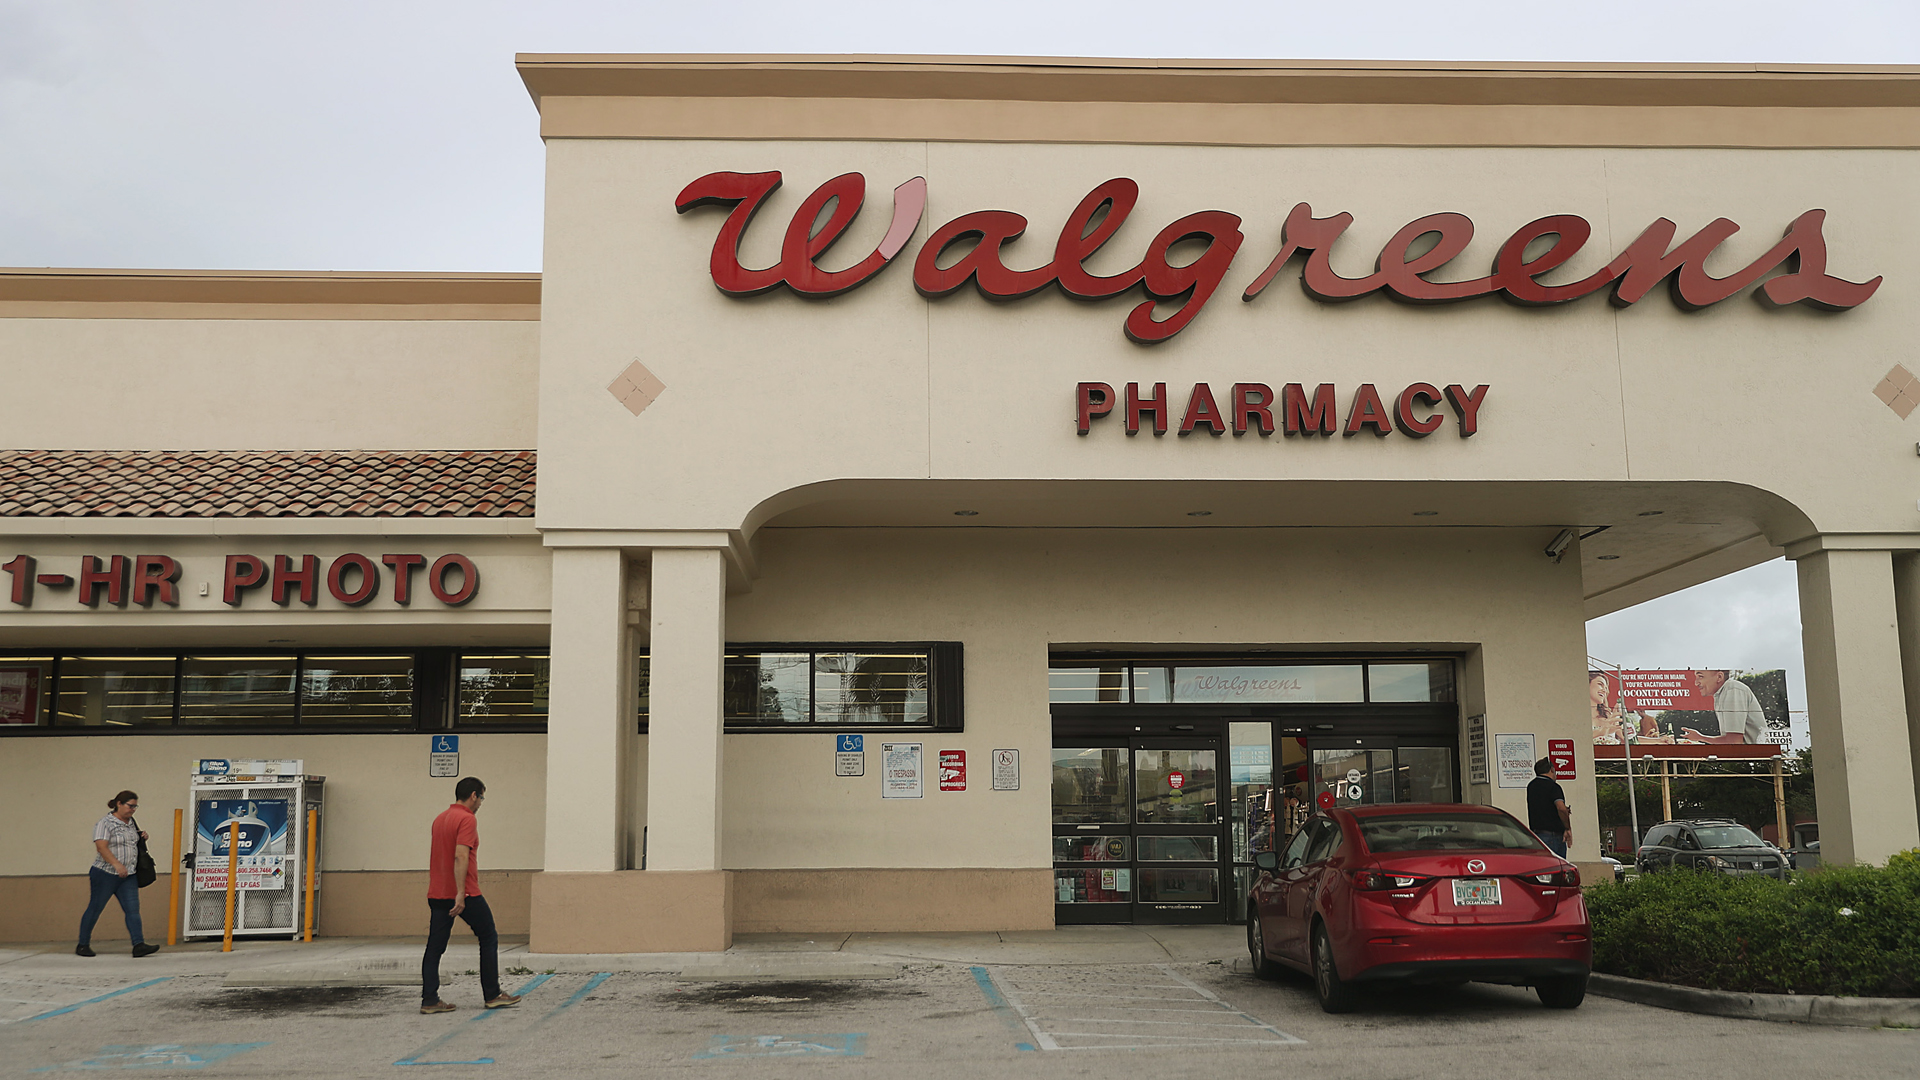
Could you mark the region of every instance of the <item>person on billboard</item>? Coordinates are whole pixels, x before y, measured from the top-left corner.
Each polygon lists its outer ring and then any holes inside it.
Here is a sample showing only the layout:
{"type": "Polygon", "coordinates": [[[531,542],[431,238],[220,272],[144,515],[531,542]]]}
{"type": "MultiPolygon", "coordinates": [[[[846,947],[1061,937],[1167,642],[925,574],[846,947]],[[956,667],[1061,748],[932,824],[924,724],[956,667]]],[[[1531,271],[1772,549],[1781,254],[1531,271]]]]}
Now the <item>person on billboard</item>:
{"type": "Polygon", "coordinates": [[[1535,765],[1535,777],[1527,786],[1528,826],[1550,850],[1564,859],[1572,839],[1569,808],[1565,800],[1564,790],[1558,782],[1551,778],[1552,758],[1541,758],[1535,765]]]}
{"type": "Polygon", "coordinates": [[[456,784],[455,801],[432,822],[429,886],[430,932],[422,964],[422,1013],[450,1013],[456,1007],[439,999],[439,968],[457,916],[465,920],[478,940],[480,949],[480,975],[485,1009],[517,1006],[521,997],[503,992],[499,984],[498,935],[490,908],[480,892],[477,875],[477,825],[475,817],[485,797],[485,785],[475,777],[465,777],[456,784]]]}
{"type": "Polygon", "coordinates": [[[96,823],[93,833],[95,856],[89,870],[90,899],[80,923],[76,956],[91,957],[97,955],[90,946],[91,934],[110,897],[117,898],[124,914],[134,957],[143,957],[159,951],[159,947],[145,942],[139,904],[138,884],[134,869],[141,841],[148,837],[132,821],[138,802],[137,793],[122,789],[107,804],[110,812],[96,823]]]}
{"type": "Polygon", "coordinates": [[[1701,691],[1713,697],[1713,706],[1720,732],[1729,735],[1741,733],[1748,744],[1765,743],[1766,719],[1758,698],[1746,683],[1730,677],[1730,671],[1722,668],[1696,671],[1695,680],[1701,691]]]}

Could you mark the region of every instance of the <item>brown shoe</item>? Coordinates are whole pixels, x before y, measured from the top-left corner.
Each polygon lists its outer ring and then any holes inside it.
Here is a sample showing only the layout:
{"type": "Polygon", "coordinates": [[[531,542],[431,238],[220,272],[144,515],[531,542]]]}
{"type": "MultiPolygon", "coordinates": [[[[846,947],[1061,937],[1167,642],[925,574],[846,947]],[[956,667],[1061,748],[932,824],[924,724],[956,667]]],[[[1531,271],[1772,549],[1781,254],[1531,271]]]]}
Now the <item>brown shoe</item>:
{"type": "Polygon", "coordinates": [[[490,1009],[503,1008],[517,1006],[522,999],[517,995],[503,993],[485,1002],[485,1008],[490,1009]]]}
{"type": "Polygon", "coordinates": [[[440,1000],[429,1003],[423,1003],[419,1011],[424,1014],[435,1014],[455,1011],[456,1005],[440,1000]]]}

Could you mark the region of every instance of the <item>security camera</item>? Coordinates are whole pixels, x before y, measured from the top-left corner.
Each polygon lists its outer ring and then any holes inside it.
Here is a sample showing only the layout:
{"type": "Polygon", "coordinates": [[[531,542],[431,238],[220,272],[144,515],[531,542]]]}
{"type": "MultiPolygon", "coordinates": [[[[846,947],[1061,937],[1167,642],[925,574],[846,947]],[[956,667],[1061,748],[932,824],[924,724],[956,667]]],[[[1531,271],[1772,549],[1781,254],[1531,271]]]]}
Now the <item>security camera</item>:
{"type": "Polygon", "coordinates": [[[1544,549],[1544,555],[1558,563],[1566,550],[1577,538],[1575,530],[1569,528],[1561,531],[1544,549]]]}

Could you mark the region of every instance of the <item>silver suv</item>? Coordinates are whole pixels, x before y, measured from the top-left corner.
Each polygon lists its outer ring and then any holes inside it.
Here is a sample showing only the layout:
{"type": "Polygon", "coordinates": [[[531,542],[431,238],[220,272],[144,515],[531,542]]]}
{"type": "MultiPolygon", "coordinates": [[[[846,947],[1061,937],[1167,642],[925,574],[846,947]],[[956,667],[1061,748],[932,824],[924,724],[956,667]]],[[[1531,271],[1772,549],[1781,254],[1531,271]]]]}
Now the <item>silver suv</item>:
{"type": "Polygon", "coordinates": [[[1650,828],[1636,855],[1636,865],[1641,872],[1654,872],[1678,868],[1721,873],[1735,876],[1762,875],[1785,879],[1791,866],[1788,857],[1744,826],[1730,819],[1693,819],[1665,822],[1650,828]]]}

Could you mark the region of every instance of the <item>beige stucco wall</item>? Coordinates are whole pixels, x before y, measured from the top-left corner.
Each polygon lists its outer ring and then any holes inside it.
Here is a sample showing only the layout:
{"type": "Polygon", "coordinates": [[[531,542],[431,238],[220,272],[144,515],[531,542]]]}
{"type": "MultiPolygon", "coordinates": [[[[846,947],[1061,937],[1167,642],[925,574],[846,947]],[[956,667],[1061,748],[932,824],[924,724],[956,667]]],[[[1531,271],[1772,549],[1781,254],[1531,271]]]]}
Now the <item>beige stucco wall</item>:
{"type": "MultiPolygon", "coordinates": [[[[326,776],[323,870],[424,870],[430,821],[452,801],[454,780],[428,778],[428,734],[231,736],[210,733],[196,736],[37,737],[6,740],[4,782],[0,784],[0,812],[16,825],[0,831],[0,876],[84,875],[92,858],[91,831],[111,796],[124,787],[141,794],[138,819],[149,834],[151,850],[164,869],[170,851],[173,809],[187,809],[191,774],[197,758],[302,759],[311,773],[326,776]]],[[[538,869],[545,821],[545,737],[539,734],[467,734],[461,736],[461,773],[481,777],[489,787],[482,827],[481,865],[491,869],[538,869]]]]}
{"type": "Polygon", "coordinates": [[[349,321],[309,318],[124,319],[76,318],[0,318],[0,356],[6,356],[10,398],[37,406],[16,411],[0,440],[11,449],[512,449],[533,447],[538,328],[532,321],[381,320],[349,321]]]}
{"type": "MultiPolygon", "coordinates": [[[[1730,481],[1779,494],[1779,505],[1745,511],[1774,544],[1816,529],[1899,532],[1919,525],[1911,502],[1885,496],[1907,483],[1915,432],[1870,393],[1905,350],[1920,269],[1907,193],[1920,181],[1920,156],[1904,151],[1262,148],[555,139],[549,142],[548,260],[542,344],[543,528],[738,528],[763,499],[810,482],[846,477],[1487,480],[1730,481]],[[1886,276],[1879,294],[1848,313],[1766,309],[1744,294],[1697,313],[1679,311],[1660,289],[1626,310],[1595,296],[1553,309],[1522,309],[1491,299],[1440,307],[1401,307],[1379,296],[1340,306],[1308,301],[1290,271],[1251,304],[1237,297],[1277,249],[1282,218],[1303,199],[1323,215],[1349,210],[1358,219],[1335,251],[1342,272],[1363,275],[1388,236],[1416,216],[1448,209],[1474,218],[1480,234],[1444,276],[1480,275],[1511,231],[1545,213],[1576,212],[1594,223],[1595,239],[1551,281],[1572,280],[1607,262],[1659,215],[1675,219],[1685,236],[1722,214],[1744,226],[1709,263],[1724,274],[1760,255],[1803,210],[1825,207],[1831,272],[1855,280],[1886,276]],[[1047,261],[1061,220],[1089,188],[1112,175],[1138,179],[1141,203],[1092,269],[1109,273],[1131,264],[1156,230],[1186,212],[1217,207],[1242,215],[1247,239],[1219,293],[1180,337],[1150,349],[1127,342],[1119,327],[1133,299],[1078,304],[1051,292],[1010,304],[990,304],[969,290],[931,303],[912,290],[910,262],[931,227],[965,211],[1005,207],[1029,217],[1029,233],[1007,249],[1019,267],[1047,261]],[[1335,382],[1346,397],[1363,380],[1389,393],[1416,380],[1492,384],[1478,437],[1304,439],[1123,438],[1114,419],[1083,439],[1072,431],[1072,388],[1080,380],[1166,382],[1178,407],[1195,381],[1335,382]],[[769,169],[787,176],[747,234],[742,262],[768,266],[793,208],[823,179],[850,170],[867,175],[868,206],[825,264],[837,269],[871,250],[886,226],[889,188],[915,174],[929,178],[927,221],[894,266],[866,285],[829,301],[804,301],[782,290],[745,301],[718,293],[706,270],[721,210],[672,214],[675,193],[707,171],[769,169]],[[637,357],[666,384],[664,395],[637,419],[606,393],[606,383],[637,357]]],[[[1679,529],[1690,504],[1675,492],[1663,522],[1621,521],[1619,527],[1679,529]]],[[[1525,518],[1527,494],[1485,512],[1525,518]]]]}
{"type": "MultiPolygon", "coordinates": [[[[921,800],[881,800],[877,743],[894,736],[869,735],[866,777],[834,777],[831,735],[739,734],[726,739],[724,857],[728,869],[807,867],[1040,867],[1050,865],[1050,720],[1047,696],[1048,647],[1151,643],[1176,648],[1299,647],[1380,649],[1415,645],[1474,656],[1475,706],[1484,702],[1490,732],[1536,732],[1543,754],[1547,738],[1581,738],[1584,644],[1577,565],[1540,559],[1541,530],[884,530],[775,528],[761,534],[762,575],[752,593],[730,598],[727,629],[730,640],[959,640],[965,643],[965,732],[898,738],[924,741],[929,763],[939,749],[968,750],[969,788],[962,794],[929,789],[921,800]],[[1019,792],[992,792],[989,752],[995,748],[1021,749],[1022,786],[1019,792]]],[[[1598,843],[1592,798],[1590,749],[1580,750],[1575,842],[1591,850],[1598,843]]],[[[1523,791],[1492,791],[1492,802],[1524,814],[1523,791]]]]}

